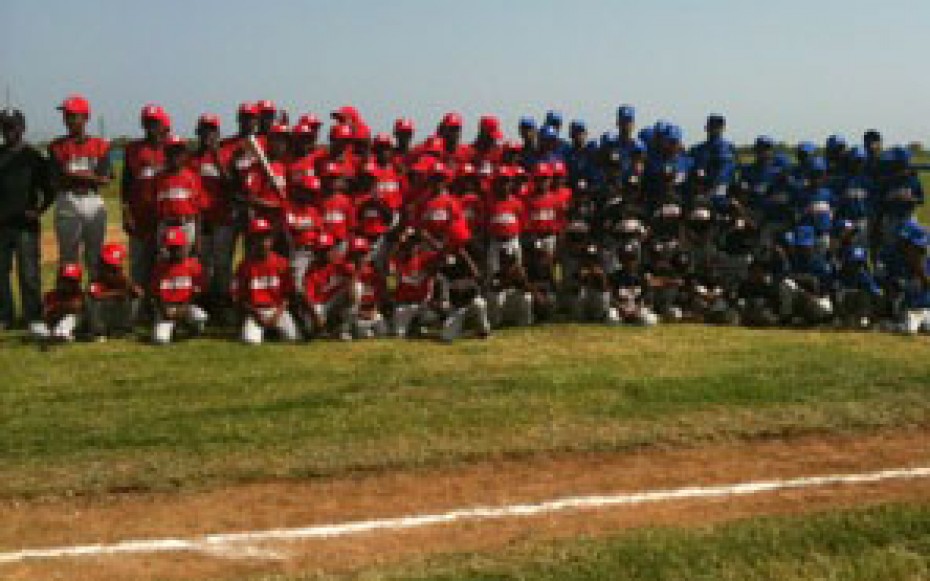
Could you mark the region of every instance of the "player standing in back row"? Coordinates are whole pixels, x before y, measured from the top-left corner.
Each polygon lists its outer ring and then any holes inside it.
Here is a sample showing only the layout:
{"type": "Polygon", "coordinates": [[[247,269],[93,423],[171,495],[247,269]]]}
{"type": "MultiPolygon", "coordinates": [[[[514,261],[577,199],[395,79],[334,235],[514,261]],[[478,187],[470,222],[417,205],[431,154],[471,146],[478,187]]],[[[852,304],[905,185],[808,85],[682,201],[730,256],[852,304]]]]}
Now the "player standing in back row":
{"type": "Polygon", "coordinates": [[[109,155],[109,143],[102,138],[89,136],[85,129],[90,116],[90,105],[84,97],[72,94],[57,108],[62,111],[67,134],[52,141],[48,148],[51,157],[54,187],[57,193],[54,224],[59,248],[59,264],[80,262],[80,254],[83,249],[85,267],[93,274],[97,273],[100,261],[100,254],[106,232],[107,216],[105,205],[99,193],[99,188],[107,185],[112,177],[109,155]]]}

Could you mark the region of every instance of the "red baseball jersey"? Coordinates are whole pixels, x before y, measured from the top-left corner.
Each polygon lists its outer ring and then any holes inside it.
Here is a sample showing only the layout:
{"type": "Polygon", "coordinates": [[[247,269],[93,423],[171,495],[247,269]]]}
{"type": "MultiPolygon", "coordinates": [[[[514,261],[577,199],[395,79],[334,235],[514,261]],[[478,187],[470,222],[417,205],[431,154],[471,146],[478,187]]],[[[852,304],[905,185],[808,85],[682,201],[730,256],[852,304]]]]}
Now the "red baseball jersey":
{"type": "Polygon", "coordinates": [[[195,257],[189,257],[179,262],[158,261],[153,269],[152,278],[152,292],[162,303],[175,304],[189,304],[201,291],[203,283],[203,271],[200,263],[195,257]]]}
{"type": "Polygon", "coordinates": [[[415,251],[405,260],[395,259],[393,264],[394,270],[397,275],[397,284],[394,294],[395,300],[399,303],[420,303],[430,298],[434,276],[433,268],[440,254],[433,251],[415,251]]]}
{"type": "Polygon", "coordinates": [[[380,275],[372,263],[366,263],[361,266],[358,272],[357,279],[360,286],[360,304],[364,307],[377,307],[382,304],[386,295],[386,287],[384,277],[380,275]]]}
{"type": "Polygon", "coordinates": [[[293,290],[293,285],[290,268],[286,259],[273,252],[261,260],[251,258],[241,261],[232,284],[231,292],[234,299],[243,304],[258,308],[276,308],[282,305],[293,290]]]}
{"type": "Polygon", "coordinates": [[[525,208],[522,200],[514,196],[509,196],[503,199],[492,199],[489,204],[488,211],[488,232],[492,235],[499,238],[511,238],[519,235],[523,232],[525,208]]]}
{"type": "Polygon", "coordinates": [[[295,245],[303,248],[314,244],[322,227],[322,221],[319,211],[313,204],[296,202],[292,200],[285,205],[285,225],[295,245]]]}
{"type": "Polygon", "coordinates": [[[305,276],[304,285],[305,295],[311,304],[320,304],[328,302],[339,293],[345,290],[352,281],[354,273],[354,264],[343,261],[338,261],[322,265],[312,266],[305,276]]]}
{"type": "Polygon", "coordinates": [[[463,220],[464,214],[460,200],[447,192],[442,192],[427,200],[421,207],[418,221],[418,225],[434,235],[443,236],[447,233],[452,225],[463,220]]]}
{"type": "Polygon", "coordinates": [[[322,198],[318,204],[324,230],[329,233],[337,240],[344,240],[355,227],[355,206],[350,197],[345,194],[333,194],[322,198]]]}
{"type": "Polygon", "coordinates": [[[282,214],[282,209],[286,200],[287,177],[287,168],[284,162],[270,162],[269,166],[273,177],[269,178],[260,166],[253,166],[245,175],[244,185],[248,198],[262,201],[273,205],[276,207],[255,206],[255,216],[265,218],[278,225],[282,214]]]}
{"type": "Polygon", "coordinates": [[[207,150],[193,154],[190,160],[189,168],[200,177],[202,200],[201,198],[202,216],[206,223],[214,225],[227,225],[231,223],[233,216],[233,208],[231,196],[222,178],[221,169],[224,165],[220,152],[207,150]]]}
{"type": "Polygon", "coordinates": [[[183,168],[177,173],[163,173],[158,176],[155,181],[156,213],[158,220],[163,220],[177,218],[191,218],[199,215],[203,202],[203,190],[199,176],[193,171],[188,168],[183,168]]]}
{"type": "Polygon", "coordinates": [[[137,229],[144,233],[154,231],[155,221],[155,180],[164,167],[164,150],[162,144],[153,144],[146,140],[142,139],[127,143],[124,155],[124,170],[131,178],[128,182],[124,181],[121,190],[121,199],[127,206],[132,219],[137,229]]]}
{"type": "Polygon", "coordinates": [[[549,191],[536,195],[532,195],[525,200],[526,214],[526,232],[545,235],[559,233],[564,223],[564,204],[556,191],[549,191]]]}

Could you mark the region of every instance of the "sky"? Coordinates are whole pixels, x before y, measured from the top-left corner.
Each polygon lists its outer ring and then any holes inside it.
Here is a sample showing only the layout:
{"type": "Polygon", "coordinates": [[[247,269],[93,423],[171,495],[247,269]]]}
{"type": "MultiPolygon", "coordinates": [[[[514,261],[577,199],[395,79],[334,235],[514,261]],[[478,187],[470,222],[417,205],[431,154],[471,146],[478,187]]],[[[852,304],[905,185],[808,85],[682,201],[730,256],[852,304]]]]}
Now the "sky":
{"type": "Polygon", "coordinates": [[[413,116],[423,138],[446,110],[464,114],[469,136],[483,113],[499,114],[509,135],[522,115],[541,117],[551,108],[587,121],[593,137],[612,127],[617,104],[635,104],[640,125],[662,118],[682,125],[687,142],[699,141],[707,113],[726,114],[730,137],[741,144],[762,133],[789,142],[822,139],[833,132],[857,141],[868,127],[882,130],[888,143],[930,142],[930,73],[930,1],[914,0],[441,0],[4,0],[0,4],[0,87],[9,89],[13,104],[25,111],[31,139],[44,139],[61,132],[61,118],[55,107],[69,93],[82,93],[92,101],[94,131],[103,116],[107,136],[139,134],[139,109],[154,101],[168,108],[178,134],[190,134],[198,114],[211,111],[224,117],[224,132],[233,132],[235,108],[240,101],[271,98],[295,114],[313,111],[322,117],[341,104],[355,104],[376,131],[387,130],[398,115],[413,116]]]}

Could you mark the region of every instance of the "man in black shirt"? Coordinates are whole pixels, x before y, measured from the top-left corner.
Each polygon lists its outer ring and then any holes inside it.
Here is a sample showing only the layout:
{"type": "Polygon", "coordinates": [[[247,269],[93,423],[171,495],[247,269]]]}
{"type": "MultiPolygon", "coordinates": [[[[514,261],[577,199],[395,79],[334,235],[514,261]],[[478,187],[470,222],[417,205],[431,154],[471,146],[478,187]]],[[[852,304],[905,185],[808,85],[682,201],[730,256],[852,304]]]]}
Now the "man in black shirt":
{"type": "Polygon", "coordinates": [[[40,265],[40,216],[54,200],[50,187],[48,162],[37,149],[24,142],[25,120],[21,111],[14,109],[2,109],[0,113],[0,126],[4,142],[0,149],[0,328],[6,328],[14,324],[15,314],[11,284],[11,273],[15,256],[23,318],[31,327],[41,325],[42,319],[40,265]]]}

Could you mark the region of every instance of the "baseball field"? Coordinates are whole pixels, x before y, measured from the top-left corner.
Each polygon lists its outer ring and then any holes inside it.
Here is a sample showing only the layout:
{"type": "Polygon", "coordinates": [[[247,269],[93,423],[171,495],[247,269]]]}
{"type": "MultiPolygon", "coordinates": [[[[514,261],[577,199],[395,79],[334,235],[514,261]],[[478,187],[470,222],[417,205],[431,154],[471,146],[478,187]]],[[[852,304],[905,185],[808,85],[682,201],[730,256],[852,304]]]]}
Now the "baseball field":
{"type": "MultiPolygon", "coordinates": [[[[158,348],[136,339],[73,345],[43,353],[16,333],[0,337],[0,436],[0,579],[290,581],[301,579],[740,579],[930,579],[930,343],[925,339],[878,333],[665,326],[647,330],[565,324],[498,332],[490,341],[462,341],[450,346],[416,340],[244,347],[221,335],[158,348]]],[[[48,236],[46,257],[52,269],[54,241],[48,236]]]]}

